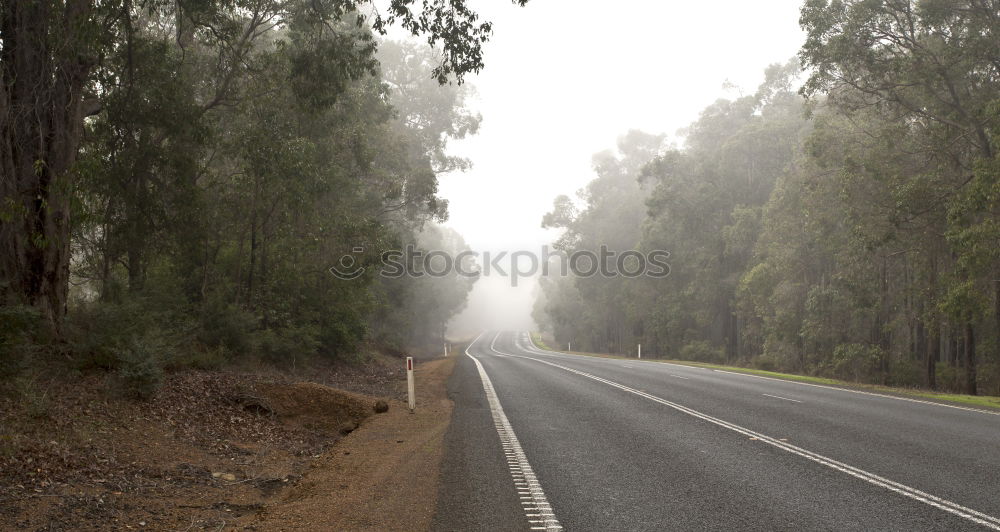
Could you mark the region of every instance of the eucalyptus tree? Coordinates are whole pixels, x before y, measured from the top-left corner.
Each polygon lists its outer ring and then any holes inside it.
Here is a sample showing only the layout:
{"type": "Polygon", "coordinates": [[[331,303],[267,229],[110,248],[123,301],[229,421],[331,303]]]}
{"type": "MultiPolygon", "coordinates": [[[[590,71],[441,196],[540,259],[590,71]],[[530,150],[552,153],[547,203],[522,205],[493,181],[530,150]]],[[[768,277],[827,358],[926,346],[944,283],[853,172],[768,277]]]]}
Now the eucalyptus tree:
{"type": "MultiPolygon", "coordinates": [[[[76,164],[84,135],[85,119],[102,112],[116,93],[133,89],[144,60],[184,62],[201,75],[194,86],[183,92],[202,113],[231,105],[248,96],[241,81],[267,67],[268,45],[281,31],[288,31],[287,43],[294,49],[288,83],[300,96],[325,104],[344,84],[320,85],[315,80],[336,72],[347,74],[345,81],[374,73],[375,39],[368,31],[347,30],[369,25],[380,34],[393,22],[441,47],[442,57],[432,74],[442,83],[483,68],[482,45],[490,38],[491,24],[480,19],[464,0],[437,0],[416,6],[414,0],[392,0],[383,14],[370,1],[338,0],[307,2],[264,0],[238,0],[227,2],[151,2],[76,0],[3,1],[0,6],[0,161],[3,170],[0,245],[4,251],[1,266],[4,302],[37,307],[53,331],[58,331],[67,306],[71,226],[79,171],[76,164]],[[163,47],[170,36],[170,49],[148,55],[143,42],[147,29],[163,47]]],[[[155,150],[155,141],[139,138],[140,143],[155,150]]],[[[126,214],[134,228],[139,217],[126,214]]]]}
{"type": "MultiPolygon", "coordinates": [[[[799,56],[812,72],[802,91],[807,95],[823,94],[831,106],[847,116],[873,115],[886,117],[867,130],[864,121],[857,124],[858,135],[892,135],[907,142],[889,141],[871,151],[885,163],[874,172],[889,177],[879,196],[898,205],[881,210],[891,214],[887,224],[892,230],[920,227],[925,233],[910,249],[898,249],[895,256],[912,255],[928,288],[915,335],[925,347],[929,381],[933,384],[933,362],[939,358],[938,334],[943,312],[962,339],[967,392],[976,393],[976,331],[987,319],[988,306],[980,295],[989,289],[1000,302],[997,266],[966,258],[980,253],[972,241],[962,237],[995,215],[982,202],[971,201],[970,185],[977,180],[977,169],[995,158],[997,147],[992,131],[998,118],[989,109],[1000,94],[1000,19],[995,2],[975,0],[961,2],[896,0],[883,2],[809,0],[802,9],[801,23],[808,36],[799,56]],[[929,341],[924,338],[927,327],[933,332],[929,341]],[[937,285],[945,287],[938,295],[937,285]]],[[[879,254],[889,254],[895,242],[875,244],[879,254]]],[[[848,166],[847,171],[863,176],[867,170],[848,166]]],[[[864,180],[876,186],[879,175],[864,180]]],[[[887,321],[878,327],[887,332],[887,321]]]]}

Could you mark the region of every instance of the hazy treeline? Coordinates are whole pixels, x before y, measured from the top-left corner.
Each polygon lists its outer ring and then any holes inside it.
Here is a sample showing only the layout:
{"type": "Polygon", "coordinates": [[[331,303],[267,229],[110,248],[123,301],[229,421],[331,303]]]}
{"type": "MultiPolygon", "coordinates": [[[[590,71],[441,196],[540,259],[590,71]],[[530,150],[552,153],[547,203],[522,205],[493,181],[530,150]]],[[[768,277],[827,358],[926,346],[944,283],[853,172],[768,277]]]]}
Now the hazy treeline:
{"type": "Polygon", "coordinates": [[[102,366],[128,365],[136,371],[189,358],[212,362],[254,353],[281,363],[306,354],[343,355],[370,339],[392,349],[438,340],[448,318],[462,307],[471,283],[454,279],[382,280],[371,267],[358,279],[340,282],[327,269],[349,254],[359,266],[374,265],[382,252],[410,244],[459,252],[466,246],[459,236],[434,224],[447,216],[447,204],[437,197],[437,174],[466,167],[468,162],[446,154],[447,141],[476,132],[480,118],[465,109],[466,86],[449,83],[482,66],[480,48],[490,29],[467,10],[428,5],[412,13],[408,2],[394,1],[387,15],[362,17],[354,2],[65,2],[4,0],[0,28],[3,80],[0,105],[3,175],[2,222],[2,362],[14,363],[42,340],[102,366]],[[393,21],[439,42],[441,49],[376,40],[374,31],[393,21]]]}
{"type": "Polygon", "coordinates": [[[565,249],[663,249],[671,252],[671,274],[667,279],[573,278],[545,280],[535,315],[564,347],[571,340],[575,349],[630,353],[642,342],[644,355],[718,362],[724,361],[867,381],[997,394],[1000,383],[1000,177],[1000,6],[990,1],[807,1],[800,14],[807,39],[796,61],[769,67],[757,92],[710,105],[683,133],[683,147],[666,145],[663,138],[632,131],[621,139],[617,151],[594,156],[595,179],[582,193],[580,211],[569,198],[559,197],[543,224],[566,229],[558,244],[565,249]]]}

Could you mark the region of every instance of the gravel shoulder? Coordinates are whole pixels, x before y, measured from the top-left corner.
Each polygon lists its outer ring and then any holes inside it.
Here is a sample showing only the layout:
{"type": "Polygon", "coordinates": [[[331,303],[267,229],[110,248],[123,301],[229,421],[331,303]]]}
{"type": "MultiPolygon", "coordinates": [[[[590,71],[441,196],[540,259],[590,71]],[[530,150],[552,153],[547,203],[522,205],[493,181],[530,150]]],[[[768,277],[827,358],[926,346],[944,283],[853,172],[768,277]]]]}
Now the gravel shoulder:
{"type": "Polygon", "coordinates": [[[242,523],[247,529],[270,530],[429,530],[436,505],[444,439],[451,417],[452,403],[447,396],[446,385],[454,367],[454,358],[419,363],[415,371],[417,398],[417,410],[411,414],[403,401],[389,401],[389,411],[371,418],[312,463],[301,481],[282,499],[266,506],[261,512],[242,523]]]}

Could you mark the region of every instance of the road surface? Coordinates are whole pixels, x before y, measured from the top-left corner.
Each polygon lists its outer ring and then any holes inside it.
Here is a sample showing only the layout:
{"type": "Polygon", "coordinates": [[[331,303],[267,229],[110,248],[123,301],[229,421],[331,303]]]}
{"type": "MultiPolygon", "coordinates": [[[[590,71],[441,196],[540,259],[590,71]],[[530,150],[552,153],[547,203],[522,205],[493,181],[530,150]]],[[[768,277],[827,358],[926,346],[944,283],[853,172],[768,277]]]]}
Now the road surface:
{"type": "Polygon", "coordinates": [[[537,349],[526,333],[503,332],[482,334],[460,358],[448,387],[456,406],[447,436],[435,530],[1000,530],[1000,415],[992,411],[951,407],[927,402],[664,363],[567,355],[537,349]]]}

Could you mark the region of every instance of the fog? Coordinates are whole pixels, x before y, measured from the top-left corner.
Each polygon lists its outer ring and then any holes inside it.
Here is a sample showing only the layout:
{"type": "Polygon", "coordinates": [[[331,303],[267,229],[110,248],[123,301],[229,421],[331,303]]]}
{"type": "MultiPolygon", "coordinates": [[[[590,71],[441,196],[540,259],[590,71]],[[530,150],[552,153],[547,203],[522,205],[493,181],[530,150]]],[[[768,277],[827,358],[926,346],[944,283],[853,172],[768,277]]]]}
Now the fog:
{"type": "MultiPolygon", "coordinates": [[[[674,132],[696,120],[701,109],[719,97],[735,97],[755,89],[767,64],[786,61],[794,55],[804,39],[798,23],[800,1],[784,0],[761,4],[741,1],[701,2],[655,2],[628,0],[614,3],[570,0],[535,1],[520,9],[503,0],[479,0],[469,3],[494,25],[494,36],[485,48],[485,70],[469,79],[479,94],[469,105],[484,116],[479,134],[451,144],[450,151],[473,160],[472,170],[440,176],[441,195],[449,200],[450,218],[446,225],[459,231],[475,251],[535,249],[558,238],[558,232],[539,227],[555,196],[574,193],[595,177],[590,163],[593,153],[613,148],[618,137],[631,129],[667,133],[673,142],[684,142],[674,132]]],[[[483,279],[474,286],[465,311],[453,319],[449,331],[456,336],[481,328],[529,328],[536,283],[523,281],[516,289],[499,279],[483,279]]]]}

